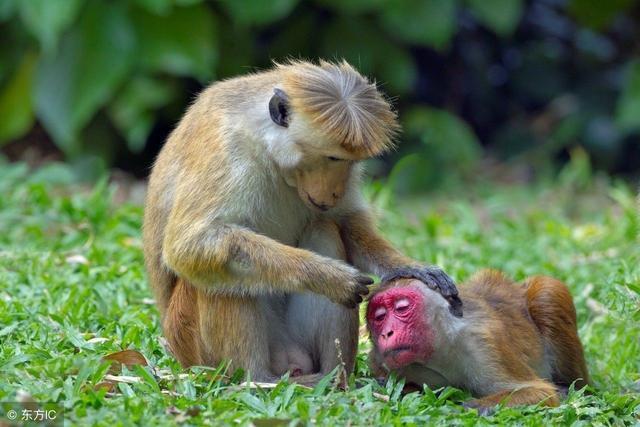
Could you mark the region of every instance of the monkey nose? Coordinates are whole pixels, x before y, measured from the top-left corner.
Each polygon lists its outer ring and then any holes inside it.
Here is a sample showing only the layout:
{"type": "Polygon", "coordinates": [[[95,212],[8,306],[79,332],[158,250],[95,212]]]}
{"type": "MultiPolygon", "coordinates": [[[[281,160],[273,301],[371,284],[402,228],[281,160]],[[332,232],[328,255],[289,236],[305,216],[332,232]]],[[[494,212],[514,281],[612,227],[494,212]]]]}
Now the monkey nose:
{"type": "Polygon", "coordinates": [[[382,332],[381,336],[386,339],[390,338],[393,334],[394,333],[393,330],[389,330],[387,331],[383,331],[383,334],[382,332]]]}

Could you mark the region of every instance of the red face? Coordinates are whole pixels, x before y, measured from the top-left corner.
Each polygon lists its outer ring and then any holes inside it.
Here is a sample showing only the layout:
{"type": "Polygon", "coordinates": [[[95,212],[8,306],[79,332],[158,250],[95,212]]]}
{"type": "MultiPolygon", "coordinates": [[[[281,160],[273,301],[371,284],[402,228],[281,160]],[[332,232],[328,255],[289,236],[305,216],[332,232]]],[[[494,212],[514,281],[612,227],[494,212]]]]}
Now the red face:
{"type": "Polygon", "coordinates": [[[431,357],[433,350],[434,333],[426,318],[427,302],[424,294],[417,288],[424,285],[419,283],[406,286],[393,287],[374,296],[369,303],[367,310],[367,320],[373,340],[385,363],[391,369],[401,368],[415,362],[426,361],[431,357]]]}

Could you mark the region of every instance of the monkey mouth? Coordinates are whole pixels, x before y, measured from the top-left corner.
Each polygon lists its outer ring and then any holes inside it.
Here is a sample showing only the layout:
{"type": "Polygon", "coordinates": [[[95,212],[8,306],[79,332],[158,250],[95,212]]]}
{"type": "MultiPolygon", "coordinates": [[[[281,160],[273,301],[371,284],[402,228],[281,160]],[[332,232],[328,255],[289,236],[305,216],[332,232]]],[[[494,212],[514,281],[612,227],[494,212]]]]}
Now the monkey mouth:
{"type": "Polygon", "coordinates": [[[401,354],[408,352],[412,352],[412,347],[407,345],[401,345],[387,350],[383,353],[383,357],[386,358],[395,358],[401,354]]]}
{"type": "Polygon", "coordinates": [[[311,196],[307,194],[307,198],[310,204],[314,207],[321,211],[325,212],[325,211],[329,210],[330,207],[327,205],[322,203],[318,203],[314,200],[313,200],[311,196]]]}
{"type": "Polygon", "coordinates": [[[383,353],[383,357],[385,361],[386,365],[393,369],[401,368],[410,364],[416,361],[418,357],[415,350],[412,346],[406,345],[400,345],[395,347],[394,347],[387,350],[383,353]]]}

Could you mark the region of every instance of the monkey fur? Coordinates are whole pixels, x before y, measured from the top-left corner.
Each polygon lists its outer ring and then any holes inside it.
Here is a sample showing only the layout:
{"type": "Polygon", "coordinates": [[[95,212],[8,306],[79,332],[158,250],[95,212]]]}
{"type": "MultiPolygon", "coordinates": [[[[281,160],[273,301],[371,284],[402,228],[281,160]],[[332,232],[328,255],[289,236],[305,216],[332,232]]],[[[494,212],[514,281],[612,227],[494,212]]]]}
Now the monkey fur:
{"type": "Polygon", "coordinates": [[[370,210],[359,191],[360,161],[388,151],[398,127],[395,113],[376,87],[345,62],[339,63],[294,61],[276,65],[273,69],[212,84],[199,95],[170,136],[155,162],[149,181],[143,229],[145,263],[170,349],[182,365],[216,365],[229,360],[232,368],[243,368],[256,381],[273,381],[288,371],[293,377],[328,373],[342,361],[351,371],[357,348],[358,315],[357,308],[372,281],[364,272],[381,276],[399,271],[419,279],[454,302],[458,299],[455,284],[437,267],[425,267],[401,254],[376,232],[370,210]],[[334,340],[340,340],[343,360],[339,360],[334,340]]]}
{"type": "Polygon", "coordinates": [[[590,382],[577,329],[575,308],[569,291],[563,283],[551,277],[535,276],[518,285],[496,270],[483,270],[472,277],[467,283],[460,286],[460,296],[465,308],[464,318],[452,316],[446,299],[416,280],[402,279],[388,282],[375,291],[370,298],[367,309],[367,323],[373,346],[370,355],[370,362],[374,375],[384,377],[392,370],[406,379],[407,384],[426,385],[431,387],[454,386],[468,390],[478,398],[465,405],[486,413],[501,402],[509,406],[536,404],[555,406],[559,404],[559,391],[573,384],[580,389],[590,382]]]}

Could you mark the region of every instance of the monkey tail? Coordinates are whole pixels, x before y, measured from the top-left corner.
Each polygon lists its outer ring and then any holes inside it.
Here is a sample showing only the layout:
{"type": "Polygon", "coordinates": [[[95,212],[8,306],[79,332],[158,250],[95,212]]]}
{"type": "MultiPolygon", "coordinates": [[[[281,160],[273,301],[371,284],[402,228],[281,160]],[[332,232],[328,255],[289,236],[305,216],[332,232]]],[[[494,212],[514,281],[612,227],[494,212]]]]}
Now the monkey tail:
{"type": "Polygon", "coordinates": [[[177,283],[173,289],[173,294],[169,301],[163,321],[163,329],[171,352],[181,364],[183,367],[187,367],[197,365],[202,365],[200,333],[197,315],[197,290],[186,282],[178,279],[177,283]]]}
{"type": "Polygon", "coordinates": [[[541,333],[552,370],[552,379],[555,384],[562,386],[568,386],[575,381],[576,387],[581,388],[590,382],[583,352],[583,348],[577,333],[577,321],[575,309],[571,295],[566,285],[560,281],[551,277],[543,276],[534,276],[525,281],[527,305],[530,316],[541,333]]]}

